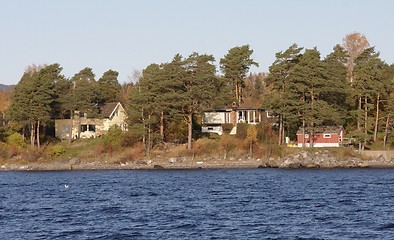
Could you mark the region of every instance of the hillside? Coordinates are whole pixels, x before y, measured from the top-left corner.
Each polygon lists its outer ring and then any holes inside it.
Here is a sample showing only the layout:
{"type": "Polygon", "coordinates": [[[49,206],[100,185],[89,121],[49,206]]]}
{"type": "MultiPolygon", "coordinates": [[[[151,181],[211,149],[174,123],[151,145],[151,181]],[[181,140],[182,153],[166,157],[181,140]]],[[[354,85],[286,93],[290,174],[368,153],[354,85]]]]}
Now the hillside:
{"type": "Polygon", "coordinates": [[[15,87],[15,85],[8,85],[0,84],[0,90],[5,90],[15,87]]]}

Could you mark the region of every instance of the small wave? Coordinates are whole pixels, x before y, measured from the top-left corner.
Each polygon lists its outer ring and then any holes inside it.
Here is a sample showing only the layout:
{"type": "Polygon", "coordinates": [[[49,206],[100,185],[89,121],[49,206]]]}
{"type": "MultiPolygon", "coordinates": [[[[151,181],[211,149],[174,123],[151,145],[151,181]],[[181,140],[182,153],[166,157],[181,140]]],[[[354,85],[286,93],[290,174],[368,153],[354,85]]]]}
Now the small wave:
{"type": "Polygon", "coordinates": [[[377,230],[381,230],[379,231],[383,230],[394,229],[394,223],[388,223],[390,224],[385,224],[377,228],[377,230]]]}
{"type": "Polygon", "coordinates": [[[137,237],[141,237],[144,235],[139,232],[133,232],[129,234],[124,233],[120,233],[108,234],[104,236],[101,236],[95,239],[111,239],[115,240],[120,239],[118,240],[129,239],[135,239],[137,237]]]}
{"type": "Polygon", "coordinates": [[[197,225],[193,223],[184,223],[186,224],[182,224],[180,225],[175,227],[175,229],[192,229],[196,227],[197,227],[197,225]]]}
{"type": "Polygon", "coordinates": [[[105,206],[101,208],[101,211],[107,213],[116,213],[121,211],[121,208],[118,206],[105,206]]]}

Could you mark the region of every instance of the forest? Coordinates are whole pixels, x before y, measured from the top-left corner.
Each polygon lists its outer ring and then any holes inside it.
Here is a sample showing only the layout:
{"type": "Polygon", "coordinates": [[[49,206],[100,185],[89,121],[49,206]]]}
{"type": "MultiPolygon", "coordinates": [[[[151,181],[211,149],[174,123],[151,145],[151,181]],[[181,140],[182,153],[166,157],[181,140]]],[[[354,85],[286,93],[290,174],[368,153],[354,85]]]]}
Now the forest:
{"type": "Polygon", "coordinates": [[[149,155],[151,149],[167,143],[176,143],[185,144],[185,149],[192,150],[199,139],[213,138],[223,144],[228,143],[229,135],[217,136],[205,135],[201,133],[201,115],[203,111],[232,106],[233,101],[239,106],[269,108],[278,118],[278,123],[269,126],[262,124],[248,128],[238,137],[251,144],[262,145],[285,145],[285,136],[293,140],[297,131],[301,126],[312,135],[315,127],[325,125],[343,125],[346,130],[346,137],[353,139],[354,149],[389,149],[394,143],[394,136],[392,135],[394,106],[394,65],[385,63],[379,56],[379,52],[371,46],[364,35],[354,32],[345,36],[342,43],[335,46],[327,56],[322,57],[317,47],[308,50],[294,43],[286,49],[277,53],[268,73],[250,73],[250,68],[259,64],[253,60],[253,51],[249,45],[238,46],[230,49],[218,62],[218,67],[213,55],[193,53],[186,57],[177,54],[168,63],[152,63],[140,72],[135,72],[133,76],[134,80],[120,85],[117,71],[109,70],[97,79],[91,68],[86,67],[70,78],[66,78],[62,73],[62,66],[57,63],[39,66],[32,65],[27,68],[15,88],[0,90],[0,148],[3,152],[26,147],[38,149],[44,145],[59,142],[54,137],[54,119],[68,119],[75,111],[84,112],[90,117],[100,117],[100,107],[109,102],[121,102],[128,113],[128,132],[119,134],[123,148],[143,144],[144,154],[149,155]]]}

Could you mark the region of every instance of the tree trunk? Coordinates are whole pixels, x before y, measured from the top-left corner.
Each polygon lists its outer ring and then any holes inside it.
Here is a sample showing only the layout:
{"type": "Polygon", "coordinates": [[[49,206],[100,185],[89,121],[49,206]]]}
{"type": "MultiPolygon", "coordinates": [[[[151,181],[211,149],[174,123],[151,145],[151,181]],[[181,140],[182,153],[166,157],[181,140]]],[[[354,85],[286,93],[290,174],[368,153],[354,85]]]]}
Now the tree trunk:
{"type": "MultiPolygon", "coordinates": [[[[361,134],[361,121],[360,117],[361,118],[360,114],[362,105],[362,98],[360,94],[358,97],[358,106],[357,123],[357,129],[361,134]]],[[[362,143],[363,142],[359,141],[359,147],[358,147],[360,152],[361,151],[363,147],[362,148],[362,143]]]]}
{"type": "MultiPolygon", "coordinates": [[[[368,108],[367,103],[368,105],[368,100],[367,96],[365,96],[364,103],[364,132],[365,136],[367,135],[368,131],[367,132],[368,126],[368,108]]],[[[364,150],[366,145],[367,139],[364,139],[364,144],[363,142],[362,150],[364,150]]]]}
{"type": "Polygon", "coordinates": [[[282,134],[283,130],[282,132],[283,126],[283,119],[282,115],[279,115],[279,127],[278,140],[278,144],[279,146],[283,144],[282,139],[282,134]]]}
{"type": "Polygon", "coordinates": [[[314,145],[314,130],[313,132],[314,126],[314,94],[312,89],[311,94],[311,127],[310,125],[311,129],[310,136],[309,135],[310,143],[310,147],[313,147],[314,145]]]}
{"type": "Polygon", "coordinates": [[[73,121],[73,112],[74,111],[70,110],[70,118],[69,133],[68,144],[71,145],[72,141],[72,137],[73,121]]]}
{"type": "Polygon", "coordinates": [[[148,158],[150,158],[151,142],[151,126],[150,122],[151,116],[149,113],[148,118],[149,123],[148,125],[148,129],[147,142],[146,146],[147,152],[146,151],[148,158]]]}
{"type": "Polygon", "coordinates": [[[359,112],[357,115],[357,130],[361,132],[361,122],[360,115],[358,114],[361,112],[362,104],[362,98],[360,94],[358,97],[358,112],[359,112]]]}
{"type": "Polygon", "coordinates": [[[240,106],[240,105],[241,101],[240,103],[239,89],[239,85],[237,80],[235,83],[235,96],[238,103],[238,106],[240,106]]]}
{"type": "Polygon", "coordinates": [[[285,131],[284,124],[284,120],[282,117],[282,129],[281,138],[282,138],[281,141],[283,145],[285,142],[285,131]]]}
{"type": "Polygon", "coordinates": [[[160,119],[160,131],[161,139],[163,142],[165,138],[164,137],[164,112],[161,112],[160,119]]]}
{"type": "Polygon", "coordinates": [[[192,121],[193,113],[189,113],[188,118],[188,140],[187,149],[190,150],[192,149],[192,121]]]}
{"type": "Polygon", "coordinates": [[[390,113],[388,113],[386,120],[385,131],[383,141],[383,146],[386,147],[388,134],[388,131],[390,119],[390,113]]]}
{"type": "Polygon", "coordinates": [[[30,134],[31,147],[34,147],[35,145],[35,121],[32,121],[31,124],[31,136],[30,134]]]}
{"type": "Polygon", "coordinates": [[[253,157],[253,141],[250,141],[250,147],[249,151],[250,149],[249,153],[250,157],[253,157]]]}
{"type": "Polygon", "coordinates": [[[373,139],[375,143],[377,140],[378,125],[379,119],[379,106],[380,98],[380,94],[377,95],[376,110],[375,126],[374,132],[374,136],[373,139]]]}
{"type": "Polygon", "coordinates": [[[40,146],[40,122],[41,122],[39,118],[37,121],[37,130],[36,134],[37,140],[36,139],[37,143],[37,147],[39,150],[40,146]]]}
{"type": "Polygon", "coordinates": [[[305,120],[303,120],[302,123],[302,136],[303,134],[302,141],[302,148],[305,148],[305,120]]]}
{"type": "Polygon", "coordinates": [[[77,135],[78,139],[80,139],[81,129],[81,116],[79,112],[78,115],[79,113],[78,118],[78,137],[77,135]]]}

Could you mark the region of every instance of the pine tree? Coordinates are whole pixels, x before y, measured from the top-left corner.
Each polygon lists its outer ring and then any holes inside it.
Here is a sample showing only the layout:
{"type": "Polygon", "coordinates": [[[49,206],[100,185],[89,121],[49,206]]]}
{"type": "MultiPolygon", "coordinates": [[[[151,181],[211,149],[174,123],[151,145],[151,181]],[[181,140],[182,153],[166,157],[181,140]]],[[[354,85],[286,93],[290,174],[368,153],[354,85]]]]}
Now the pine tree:
{"type": "Polygon", "coordinates": [[[98,95],[98,101],[99,105],[102,105],[106,103],[113,102],[118,102],[120,99],[120,92],[121,86],[118,81],[118,72],[111,70],[107,70],[109,71],[104,72],[103,76],[97,81],[98,95]]]}
{"type": "Polygon", "coordinates": [[[245,86],[244,79],[249,71],[251,65],[258,66],[258,63],[251,59],[251,55],[253,54],[253,50],[251,50],[249,45],[244,45],[240,47],[235,47],[229,50],[227,54],[220,61],[220,66],[225,78],[229,84],[233,86],[234,92],[234,97],[239,106],[242,101],[242,90],[245,86]]]}
{"type": "Polygon", "coordinates": [[[213,100],[217,94],[216,89],[216,83],[217,79],[215,75],[216,69],[215,65],[213,64],[215,60],[212,55],[200,55],[197,53],[192,53],[185,61],[185,67],[187,75],[182,80],[182,90],[181,101],[180,101],[184,115],[184,119],[188,126],[188,141],[187,148],[191,151],[192,145],[193,115],[198,112],[200,112],[204,109],[210,107],[213,100]]]}
{"type": "Polygon", "coordinates": [[[359,150],[364,150],[365,146],[370,138],[369,135],[375,125],[373,140],[377,141],[376,138],[380,108],[379,110],[382,95],[386,95],[385,90],[388,83],[384,83],[384,71],[387,66],[379,59],[379,53],[375,53],[374,46],[363,51],[355,61],[356,64],[354,68],[354,81],[353,86],[354,94],[357,98],[357,132],[359,136],[359,150]],[[376,109],[375,124],[370,116],[371,112],[376,105],[376,109]]]}
{"type": "Polygon", "coordinates": [[[57,96],[54,90],[55,83],[62,80],[64,78],[61,74],[62,69],[59,64],[54,64],[38,68],[33,71],[26,71],[17,85],[13,97],[13,102],[10,108],[10,113],[13,120],[24,123],[29,123],[30,133],[30,138],[31,146],[35,146],[36,141],[39,148],[41,143],[40,138],[40,128],[42,124],[46,125],[52,117],[51,113],[53,112],[52,108],[55,101],[57,101],[57,96]]]}
{"type": "MultiPolygon", "coordinates": [[[[283,52],[278,52],[276,55],[276,59],[273,64],[269,68],[270,72],[266,80],[268,86],[270,87],[271,91],[265,98],[265,106],[269,106],[273,111],[273,113],[278,115],[279,119],[279,125],[278,144],[280,145],[284,143],[285,135],[285,122],[289,128],[292,126],[298,126],[299,119],[297,112],[297,105],[299,105],[299,100],[296,95],[289,91],[288,87],[292,70],[296,64],[298,64],[301,53],[303,48],[298,46],[297,44],[293,44],[288,49],[283,52]]],[[[297,131],[297,129],[293,129],[293,131],[297,131]]]]}

